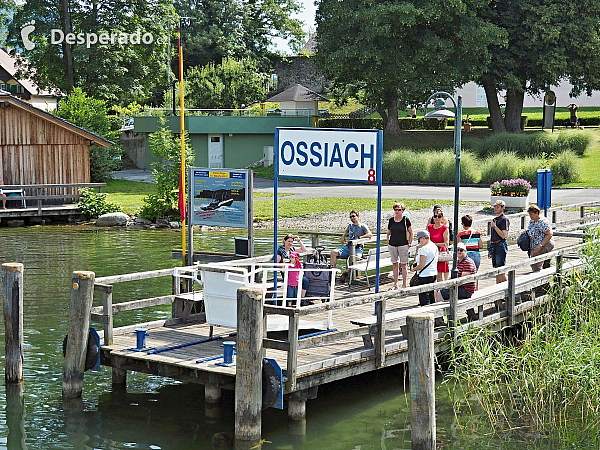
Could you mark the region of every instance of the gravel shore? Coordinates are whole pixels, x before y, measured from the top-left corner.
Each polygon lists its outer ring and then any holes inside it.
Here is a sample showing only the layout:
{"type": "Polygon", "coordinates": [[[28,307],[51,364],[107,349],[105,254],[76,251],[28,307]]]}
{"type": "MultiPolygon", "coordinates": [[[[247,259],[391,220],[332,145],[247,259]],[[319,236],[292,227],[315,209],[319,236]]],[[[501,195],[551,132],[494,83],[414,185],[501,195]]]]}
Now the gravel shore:
{"type": "MultiPolygon", "coordinates": [[[[349,222],[348,212],[344,212],[320,214],[311,214],[296,218],[280,218],[278,222],[279,228],[293,230],[304,230],[342,232],[349,222]]],[[[494,216],[492,212],[482,210],[490,203],[470,203],[459,208],[459,218],[466,214],[470,214],[475,220],[480,219],[488,219],[494,216]]],[[[428,220],[432,214],[431,208],[407,211],[410,217],[414,232],[425,228],[428,220]]],[[[360,221],[369,226],[373,232],[376,228],[377,210],[368,210],[366,211],[359,211],[360,217],[360,221]]],[[[387,229],[387,222],[393,215],[393,210],[384,210],[382,213],[382,230],[387,229]]],[[[262,221],[255,224],[255,228],[269,229],[273,227],[273,221],[262,221]]],[[[445,205],[443,210],[446,217],[452,221],[454,212],[452,205],[445,205]]],[[[485,228],[481,230],[485,235],[485,228]]]]}

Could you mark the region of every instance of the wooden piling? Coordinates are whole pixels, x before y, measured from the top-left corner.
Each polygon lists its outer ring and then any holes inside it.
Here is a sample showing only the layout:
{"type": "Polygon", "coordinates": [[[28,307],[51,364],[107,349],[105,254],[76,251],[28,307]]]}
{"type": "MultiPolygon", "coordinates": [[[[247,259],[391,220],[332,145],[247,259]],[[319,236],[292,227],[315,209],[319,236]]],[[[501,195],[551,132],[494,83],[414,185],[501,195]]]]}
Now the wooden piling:
{"type": "Polygon", "coordinates": [[[306,402],[307,398],[306,391],[297,391],[289,395],[288,400],[288,430],[292,436],[302,436],[306,434],[306,402]]]}
{"type": "Polygon", "coordinates": [[[263,329],[263,315],[262,290],[254,288],[239,288],[237,292],[237,332],[236,345],[237,349],[236,366],[235,409],[235,440],[244,443],[259,444],[261,436],[262,377],[263,329]]]}
{"type": "Polygon", "coordinates": [[[75,271],[72,276],[71,303],[70,308],[69,327],[63,375],[63,384],[62,389],[63,397],[68,398],[75,398],[80,397],[82,393],[84,372],[87,350],[88,334],[91,310],[93,299],[95,273],[88,271],[75,271]]]}
{"type": "Polygon", "coordinates": [[[408,353],[410,398],[412,450],[434,450],[436,446],[435,395],[434,348],[434,341],[433,337],[434,321],[433,315],[425,314],[421,315],[411,315],[407,316],[408,336],[408,353]]]}
{"type": "Polygon", "coordinates": [[[6,383],[21,383],[23,380],[23,264],[17,263],[6,263],[2,265],[2,294],[3,310],[5,329],[5,375],[6,383]]]}
{"type": "Polygon", "coordinates": [[[26,414],[24,405],[23,388],[23,383],[7,383],[5,387],[6,389],[6,407],[5,411],[6,417],[6,426],[8,429],[7,442],[7,448],[12,449],[27,449],[26,440],[25,418],[26,414]]]}
{"type": "Polygon", "coordinates": [[[126,386],[127,372],[127,370],[114,367],[112,367],[112,384],[115,385],[121,385],[126,386]]]}

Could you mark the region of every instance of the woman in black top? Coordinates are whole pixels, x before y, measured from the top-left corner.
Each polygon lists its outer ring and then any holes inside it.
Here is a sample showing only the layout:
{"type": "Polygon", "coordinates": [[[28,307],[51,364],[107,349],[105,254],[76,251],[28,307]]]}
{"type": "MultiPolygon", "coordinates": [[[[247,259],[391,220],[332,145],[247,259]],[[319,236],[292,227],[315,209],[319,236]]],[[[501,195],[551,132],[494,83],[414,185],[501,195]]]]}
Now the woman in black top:
{"type": "Polygon", "coordinates": [[[390,290],[398,290],[399,266],[402,265],[402,279],[403,281],[402,288],[406,288],[408,256],[408,251],[413,238],[413,232],[410,219],[404,216],[405,207],[403,203],[396,203],[393,208],[395,216],[389,219],[387,236],[388,248],[393,265],[394,285],[390,290]]]}

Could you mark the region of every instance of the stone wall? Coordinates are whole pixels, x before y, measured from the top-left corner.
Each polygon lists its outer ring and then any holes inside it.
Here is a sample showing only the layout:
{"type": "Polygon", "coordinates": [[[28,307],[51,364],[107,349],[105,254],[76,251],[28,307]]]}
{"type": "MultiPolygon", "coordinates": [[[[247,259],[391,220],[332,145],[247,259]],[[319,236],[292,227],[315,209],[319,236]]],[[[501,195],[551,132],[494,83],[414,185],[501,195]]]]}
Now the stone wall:
{"type": "Polygon", "coordinates": [[[284,58],[275,64],[275,72],[278,78],[277,91],[282,91],[296,84],[300,84],[317,93],[322,94],[326,91],[329,84],[325,77],[317,71],[313,57],[303,56],[293,56],[284,58]]]}

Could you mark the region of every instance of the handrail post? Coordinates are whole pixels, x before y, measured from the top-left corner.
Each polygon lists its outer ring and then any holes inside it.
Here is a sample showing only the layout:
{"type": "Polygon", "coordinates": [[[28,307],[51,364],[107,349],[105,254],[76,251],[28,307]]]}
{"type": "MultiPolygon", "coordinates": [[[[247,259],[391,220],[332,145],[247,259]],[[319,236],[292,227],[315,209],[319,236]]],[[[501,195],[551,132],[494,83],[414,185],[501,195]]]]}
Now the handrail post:
{"type": "Polygon", "coordinates": [[[311,236],[311,245],[313,249],[320,244],[319,243],[319,234],[317,233],[312,233],[311,236]]]}
{"type": "Polygon", "coordinates": [[[289,317],[289,323],[288,336],[289,348],[287,358],[287,367],[286,374],[288,379],[286,389],[287,392],[293,392],[296,388],[297,366],[298,344],[299,320],[299,315],[295,313],[289,317]]]}
{"type": "Polygon", "coordinates": [[[7,384],[16,383],[21,383],[23,380],[23,347],[24,343],[23,328],[23,264],[19,263],[6,263],[2,265],[2,294],[3,310],[5,330],[5,379],[7,384]]]}
{"type": "Polygon", "coordinates": [[[106,322],[104,325],[104,345],[113,345],[113,311],[112,307],[113,301],[112,284],[107,290],[103,292],[103,313],[106,317],[106,322]]]}
{"type": "Polygon", "coordinates": [[[457,337],[456,327],[458,326],[458,312],[457,308],[458,298],[458,285],[454,285],[449,287],[449,310],[448,325],[451,331],[452,336],[455,341],[457,337]]]}
{"type": "Polygon", "coordinates": [[[583,218],[585,215],[585,206],[581,206],[580,209],[580,218],[583,218]]]}
{"type": "Polygon", "coordinates": [[[513,326],[515,323],[515,291],[516,287],[515,283],[516,275],[516,271],[513,269],[508,272],[508,291],[507,306],[508,322],[509,326],[513,326]]]}
{"type": "Polygon", "coordinates": [[[434,353],[434,317],[428,313],[421,315],[411,315],[407,316],[408,340],[408,363],[410,388],[411,438],[413,449],[434,450],[436,446],[435,392],[434,353]]]}
{"type": "Polygon", "coordinates": [[[386,353],[385,352],[385,334],[386,330],[385,317],[386,301],[387,300],[383,299],[376,302],[377,320],[377,330],[375,334],[375,345],[376,367],[380,368],[385,366],[386,353]]]}
{"type": "Polygon", "coordinates": [[[69,327],[64,366],[62,392],[64,398],[76,398],[81,396],[88,341],[90,316],[93,299],[95,273],[88,271],[75,271],[72,275],[71,304],[70,304],[69,327]]]}
{"type": "Polygon", "coordinates": [[[522,216],[521,219],[521,224],[520,228],[522,231],[525,227],[525,216],[522,216]]]}
{"type": "Polygon", "coordinates": [[[556,271],[557,283],[558,295],[562,297],[563,285],[563,258],[562,254],[560,254],[556,256],[556,271]]]}
{"type": "Polygon", "coordinates": [[[238,332],[236,340],[237,353],[236,362],[235,399],[235,439],[245,444],[257,445],[261,437],[262,383],[262,358],[260,357],[263,353],[263,295],[260,289],[243,287],[237,290],[237,328],[238,332]]]}
{"type": "Polygon", "coordinates": [[[552,212],[552,222],[554,225],[557,221],[557,211],[555,210],[553,211],[552,212]]]}
{"type": "MultiPolygon", "coordinates": [[[[42,199],[40,198],[38,198],[37,201],[38,215],[41,215],[42,213],[42,199]]],[[[36,190],[37,194],[38,197],[41,197],[40,189],[39,186],[36,190]]]]}

